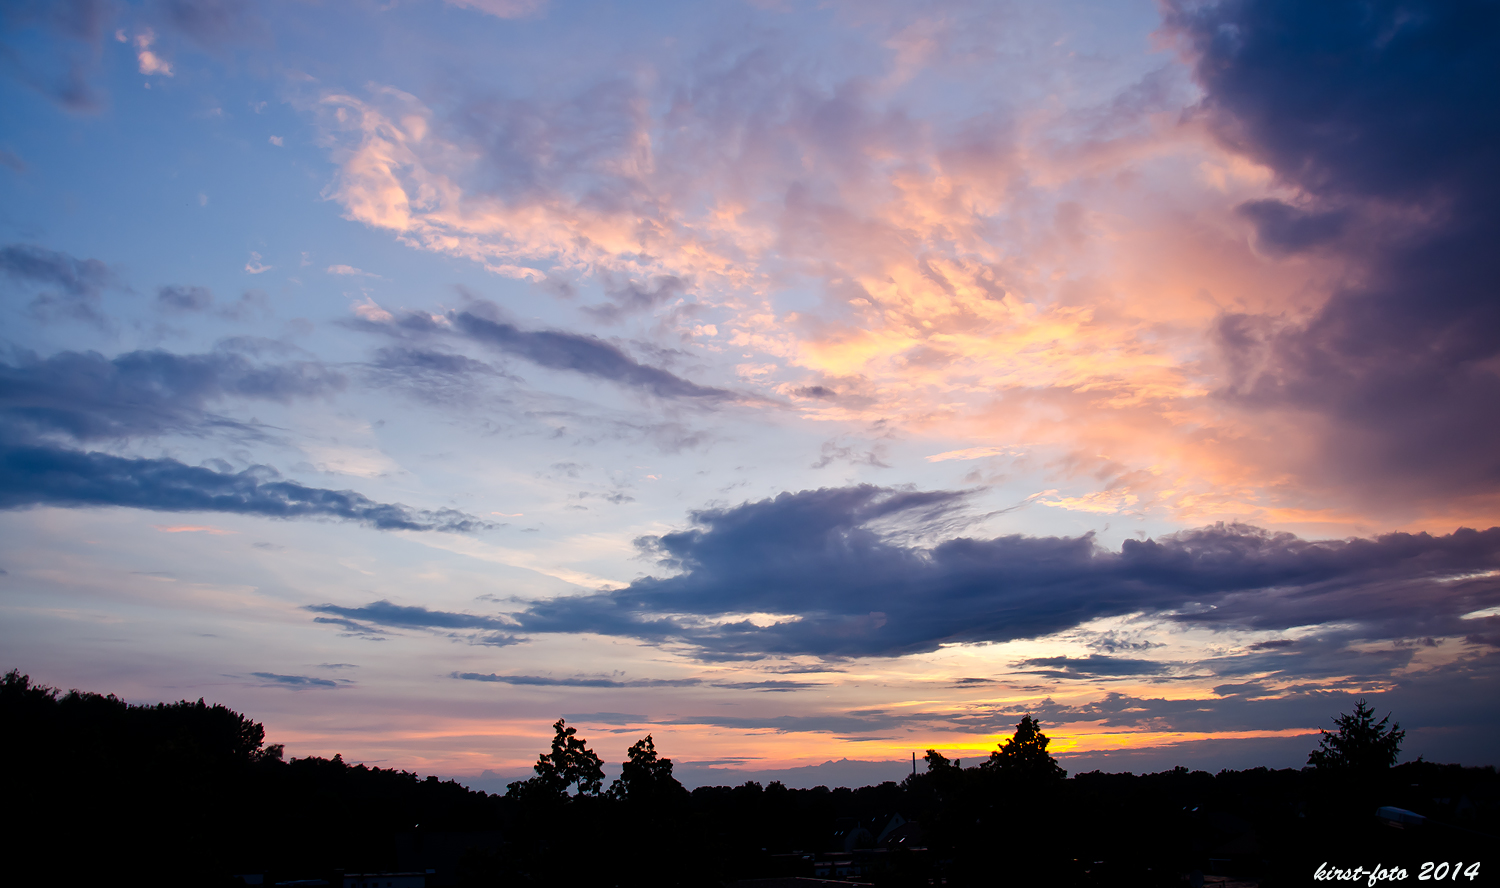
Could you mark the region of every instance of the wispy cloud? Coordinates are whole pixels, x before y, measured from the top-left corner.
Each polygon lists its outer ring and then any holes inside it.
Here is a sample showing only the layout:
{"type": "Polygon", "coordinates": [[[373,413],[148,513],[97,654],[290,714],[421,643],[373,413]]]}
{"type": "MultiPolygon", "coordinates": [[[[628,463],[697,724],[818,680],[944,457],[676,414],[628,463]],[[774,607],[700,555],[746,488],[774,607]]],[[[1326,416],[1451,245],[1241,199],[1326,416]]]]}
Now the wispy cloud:
{"type": "Polygon", "coordinates": [[[42,505],[69,508],[110,506],[174,512],[223,512],[279,518],[327,518],[352,521],[383,530],[427,530],[468,533],[493,527],[490,523],[453,509],[419,510],[400,504],[379,503],[353,491],[315,488],[284,480],[271,468],[260,465],[237,473],[187,465],[176,460],[133,458],[43,446],[0,446],[0,510],[42,505]]]}
{"type": "Polygon", "coordinates": [[[255,672],[251,674],[263,680],[273,687],[287,687],[299,689],[320,688],[338,688],[340,683],[332,680],[300,675],[290,675],[265,672],[255,672]]]}
{"type": "Polygon", "coordinates": [[[338,264],[328,266],[326,272],[330,274],[345,276],[354,276],[374,278],[379,278],[380,275],[364,271],[358,268],[347,265],[338,264]]]}

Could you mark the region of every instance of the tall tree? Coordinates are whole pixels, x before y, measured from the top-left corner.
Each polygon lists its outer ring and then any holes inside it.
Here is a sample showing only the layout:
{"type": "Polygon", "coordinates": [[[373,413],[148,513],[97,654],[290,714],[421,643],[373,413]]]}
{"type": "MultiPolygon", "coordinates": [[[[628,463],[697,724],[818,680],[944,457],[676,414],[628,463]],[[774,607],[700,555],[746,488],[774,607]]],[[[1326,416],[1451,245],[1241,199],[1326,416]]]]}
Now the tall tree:
{"type": "Polygon", "coordinates": [[[670,758],[659,757],[652,736],[648,735],[629,748],[627,754],[628,760],[622,764],[621,774],[610,787],[609,796],[618,799],[650,803],[663,802],[687,795],[686,790],[672,774],[673,765],[670,758]]]}
{"type": "Polygon", "coordinates": [[[1390,713],[1378,722],[1373,721],[1374,711],[1362,697],[1357,702],[1354,712],[1336,717],[1337,732],[1321,731],[1320,748],[1310,752],[1308,764],[1322,770],[1372,771],[1389,768],[1396,763],[1405,732],[1400,730],[1399,723],[1390,723],[1390,713]]]}
{"type": "Polygon", "coordinates": [[[550,753],[540,755],[534,769],[536,777],[508,785],[511,791],[525,795],[536,793],[552,796],[566,796],[568,788],[576,784],[579,795],[598,795],[603,781],[602,759],[586,746],[586,741],[576,735],[576,729],[565,725],[565,720],[560,718],[554,725],[555,736],[552,741],[550,753]]]}
{"type": "Polygon", "coordinates": [[[1019,776],[1062,779],[1066,773],[1046,750],[1051,740],[1040,731],[1039,723],[1028,713],[1018,724],[1015,733],[980,766],[984,770],[1019,776]]]}

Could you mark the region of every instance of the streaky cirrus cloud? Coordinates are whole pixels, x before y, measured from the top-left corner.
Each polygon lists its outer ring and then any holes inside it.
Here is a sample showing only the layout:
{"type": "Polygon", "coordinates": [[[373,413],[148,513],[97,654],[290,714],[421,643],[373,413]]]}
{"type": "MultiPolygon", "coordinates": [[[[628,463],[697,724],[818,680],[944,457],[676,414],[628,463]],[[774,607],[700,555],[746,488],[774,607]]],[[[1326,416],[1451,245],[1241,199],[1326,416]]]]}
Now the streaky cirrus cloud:
{"type": "Polygon", "coordinates": [[[235,397],[286,402],[296,398],[327,396],[345,389],[346,377],[315,361],[260,365],[229,348],[205,354],[179,355],[160,350],[128,352],[109,359],[95,352],[62,352],[43,358],[25,352],[0,365],[0,509],[48,506],[71,508],[120,507],[172,512],[205,511],[287,518],[325,518],[353,521],[383,530],[431,530],[466,533],[492,528],[494,524],[453,509],[424,510],[375,501],[352,490],[329,490],[285,480],[270,466],[258,465],[236,472],[186,464],[171,458],[139,458],[58,446],[57,437],[74,442],[121,442],[138,437],[225,431],[254,438],[259,434],[252,426],[207,411],[208,404],[235,397]]]}
{"type": "MultiPolygon", "coordinates": [[[[470,310],[450,311],[439,317],[420,312],[405,312],[381,320],[359,319],[354,327],[409,338],[454,335],[501,353],[520,358],[547,369],[569,372],[610,382],[663,398],[696,400],[705,403],[745,400],[745,395],[723,388],[699,385],[659,367],[640,362],[609,341],[590,335],[552,329],[529,330],[503,319],[494,305],[476,299],[470,310]]],[[[410,370],[418,374],[437,374],[456,378],[496,372],[480,362],[465,357],[411,348],[381,351],[376,367],[382,370],[410,370]]]]}
{"type": "Polygon", "coordinates": [[[696,686],[704,684],[703,680],[694,678],[676,679],[634,679],[624,680],[600,678],[564,677],[559,678],[523,675],[506,675],[454,672],[451,677],[465,680],[502,683],[521,686],[598,688],[639,688],[696,686]]]}
{"type": "Polygon", "coordinates": [[[383,530],[430,530],[465,533],[491,528],[493,524],[454,509],[416,510],[401,504],[378,503],[354,491],[316,488],[285,480],[267,466],[255,466],[240,472],[220,471],[164,458],[132,458],[46,446],[0,446],[0,510],[42,506],[69,508],[120,507],[172,512],[218,512],[280,518],[324,518],[353,521],[383,530]]]}
{"type": "Polygon", "coordinates": [[[1125,540],[1119,552],[1102,549],[1090,533],[1077,537],[948,538],[930,545],[907,544],[891,535],[902,523],[921,524],[919,510],[953,504],[962,494],[895,492],[867,485],[781,494],[773,499],[693,512],[693,528],[641,540],[675,576],[641,578],[618,590],[535,602],[512,614],[525,632],[593,633],[686,643],[706,659],[808,654],[828,657],[893,656],[933,650],[944,644],[1006,641],[1044,636],[1102,617],[1147,613],[1185,625],[1282,630],[1325,623],[1351,623],[1365,640],[1463,635],[1471,629],[1461,617],[1500,602],[1500,528],[1439,535],[1394,533],[1371,539],[1314,541],[1243,525],[1217,525],[1146,540],[1125,540]],[[770,625],[748,619],[751,614],[776,615],[770,625]]]}
{"type": "Polygon", "coordinates": [[[327,396],[343,390],[348,382],[342,374],[318,362],[305,361],[280,364],[257,364],[236,351],[225,350],[195,355],[180,355],[160,350],[126,352],[109,359],[96,352],[59,352],[44,358],[23,352],[0,364],[0,412],[6,436],[60,434],[82,441],[173,433],[200,433],[215,428],[245,428],[240,424],[206,411],[211,402],[232,398],[248,398],[285,402],[298,398],[327,396]]]}
{"type": "Polygon", "coordinates": [[[610,343],[593,336],[550,330],[526,331],[506,322],[486,319],[466,311],[453,314],[454,326],[472,340],[524,358],[542,367],[569,371],[610,381],[666,398],[689,398],[710,401],[737,400],[742,397],[725,389],[698,385],[660,368],[638,362],[610,343]]]}
{"type": "Polygon", "coordinates": [[[305,610],[325,615],[314,618],[314,622],[340,626],[352,635],[374,637],[388,634],[382,627],[439,631],[444,630],[473,644],[497,647],[504,647],[528,640],[515,635],[516,622],[510,618],[430,610],[422,607],[397,605],[388,600],[381,600],[359,607],[350,607],[330,604],[308,605],[305,610]]]}
{"type": "Polygon", "coordinates": [[[309,676],[281,674],[266,672],[253,672],[254,676],[268,682],[268,686],[277,687],[287,687],[299,689],[318,688],[339,688],[339,682],[309,676]]]}
{"type": "Polygon", "coordinates": [[[596,677],[560,677],[521,675],[509,675],[453,672],[450,677],[465,680],[502,683],[521,686],[600,688],[640,688],[709,686],[724,689],[784,693],[826,686],[827,683],[787,680],[731,681],[713,681],[701,678],[659,679],[616,679],[596,677]]]}

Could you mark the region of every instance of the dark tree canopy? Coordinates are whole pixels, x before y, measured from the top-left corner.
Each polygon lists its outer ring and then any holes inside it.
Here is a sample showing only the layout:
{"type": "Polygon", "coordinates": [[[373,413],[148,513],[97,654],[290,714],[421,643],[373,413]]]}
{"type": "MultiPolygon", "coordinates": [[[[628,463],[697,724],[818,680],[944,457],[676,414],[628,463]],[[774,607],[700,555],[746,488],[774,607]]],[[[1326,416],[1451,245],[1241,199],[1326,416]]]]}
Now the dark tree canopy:
{"type": "Polygon", "coordinates": [[[555,734],[550,753],[541,755],[534,767],[536,777],[510,784],[511,791],[521,794],[537,793],[542,795],[559,797],[566,796],[568,788],[576,784],[578,795],[599,796],[604,775],[602,759],[587,747],[585,740],[576,736],[576,729],[565,725],[565,720],[560,718],[554,725],[555,734]]]}
{"type": "Polygon", "coordinates": [[[686,793],[685,789],[672,773],[673,766],[671,758],[658,757],[652,736],[648,735],[629,748],[627,761],[623,763],[621,774],[610,787],[609,794],[612,798],[650,803],[671,800],[686,793]]]}
{"type": "Polygon", "coordinates": [[[1014,735],[990,755],[989,759],[981,764],[982,769],[1017,776],[1063,779],[1067,774],[1046,750],[1051,740],[1040,731],[1038,722],[1028,713],[1018,724],[1014,735]]]}
{"type": "Polygon", "coordinates": [[[1390,713],[1378,722],[1373,719],[1374,712],[1362,697],[1357,702],[1354,712],[1336,717],[1337,733],[1321,731],[1320,748],[1309,753],[1308,764],[1323,770],[1369,771],[1386,769],[1396,764],[1404,734],[1398,723],[1390,723],[1390,713]]]}

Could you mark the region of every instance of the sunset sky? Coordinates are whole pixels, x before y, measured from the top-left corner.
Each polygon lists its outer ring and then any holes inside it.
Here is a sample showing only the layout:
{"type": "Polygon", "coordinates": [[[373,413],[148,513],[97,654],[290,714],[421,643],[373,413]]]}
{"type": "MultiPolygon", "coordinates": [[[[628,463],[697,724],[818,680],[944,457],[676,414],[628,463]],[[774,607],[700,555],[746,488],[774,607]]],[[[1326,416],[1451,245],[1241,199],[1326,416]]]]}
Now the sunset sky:
{"type": "Polygon", "coordinates": [[[1500,7],[1486,2],[725,2],[19,0],[0,9],[0,670],[140,702],[205,698],[251,715],[293,756],[322,755],[460,778],[493,791],[525,774],[562,716],[610,763],[647,732],[690,784],[762,777],[853,785],[900,777],[914,751],[981,757],[1032,712],[1069,771],[1301,767],[1323,728],[1362,695],[1408,730],[1402,758],[1500,765],[1500,31],[1500,7]]]}

